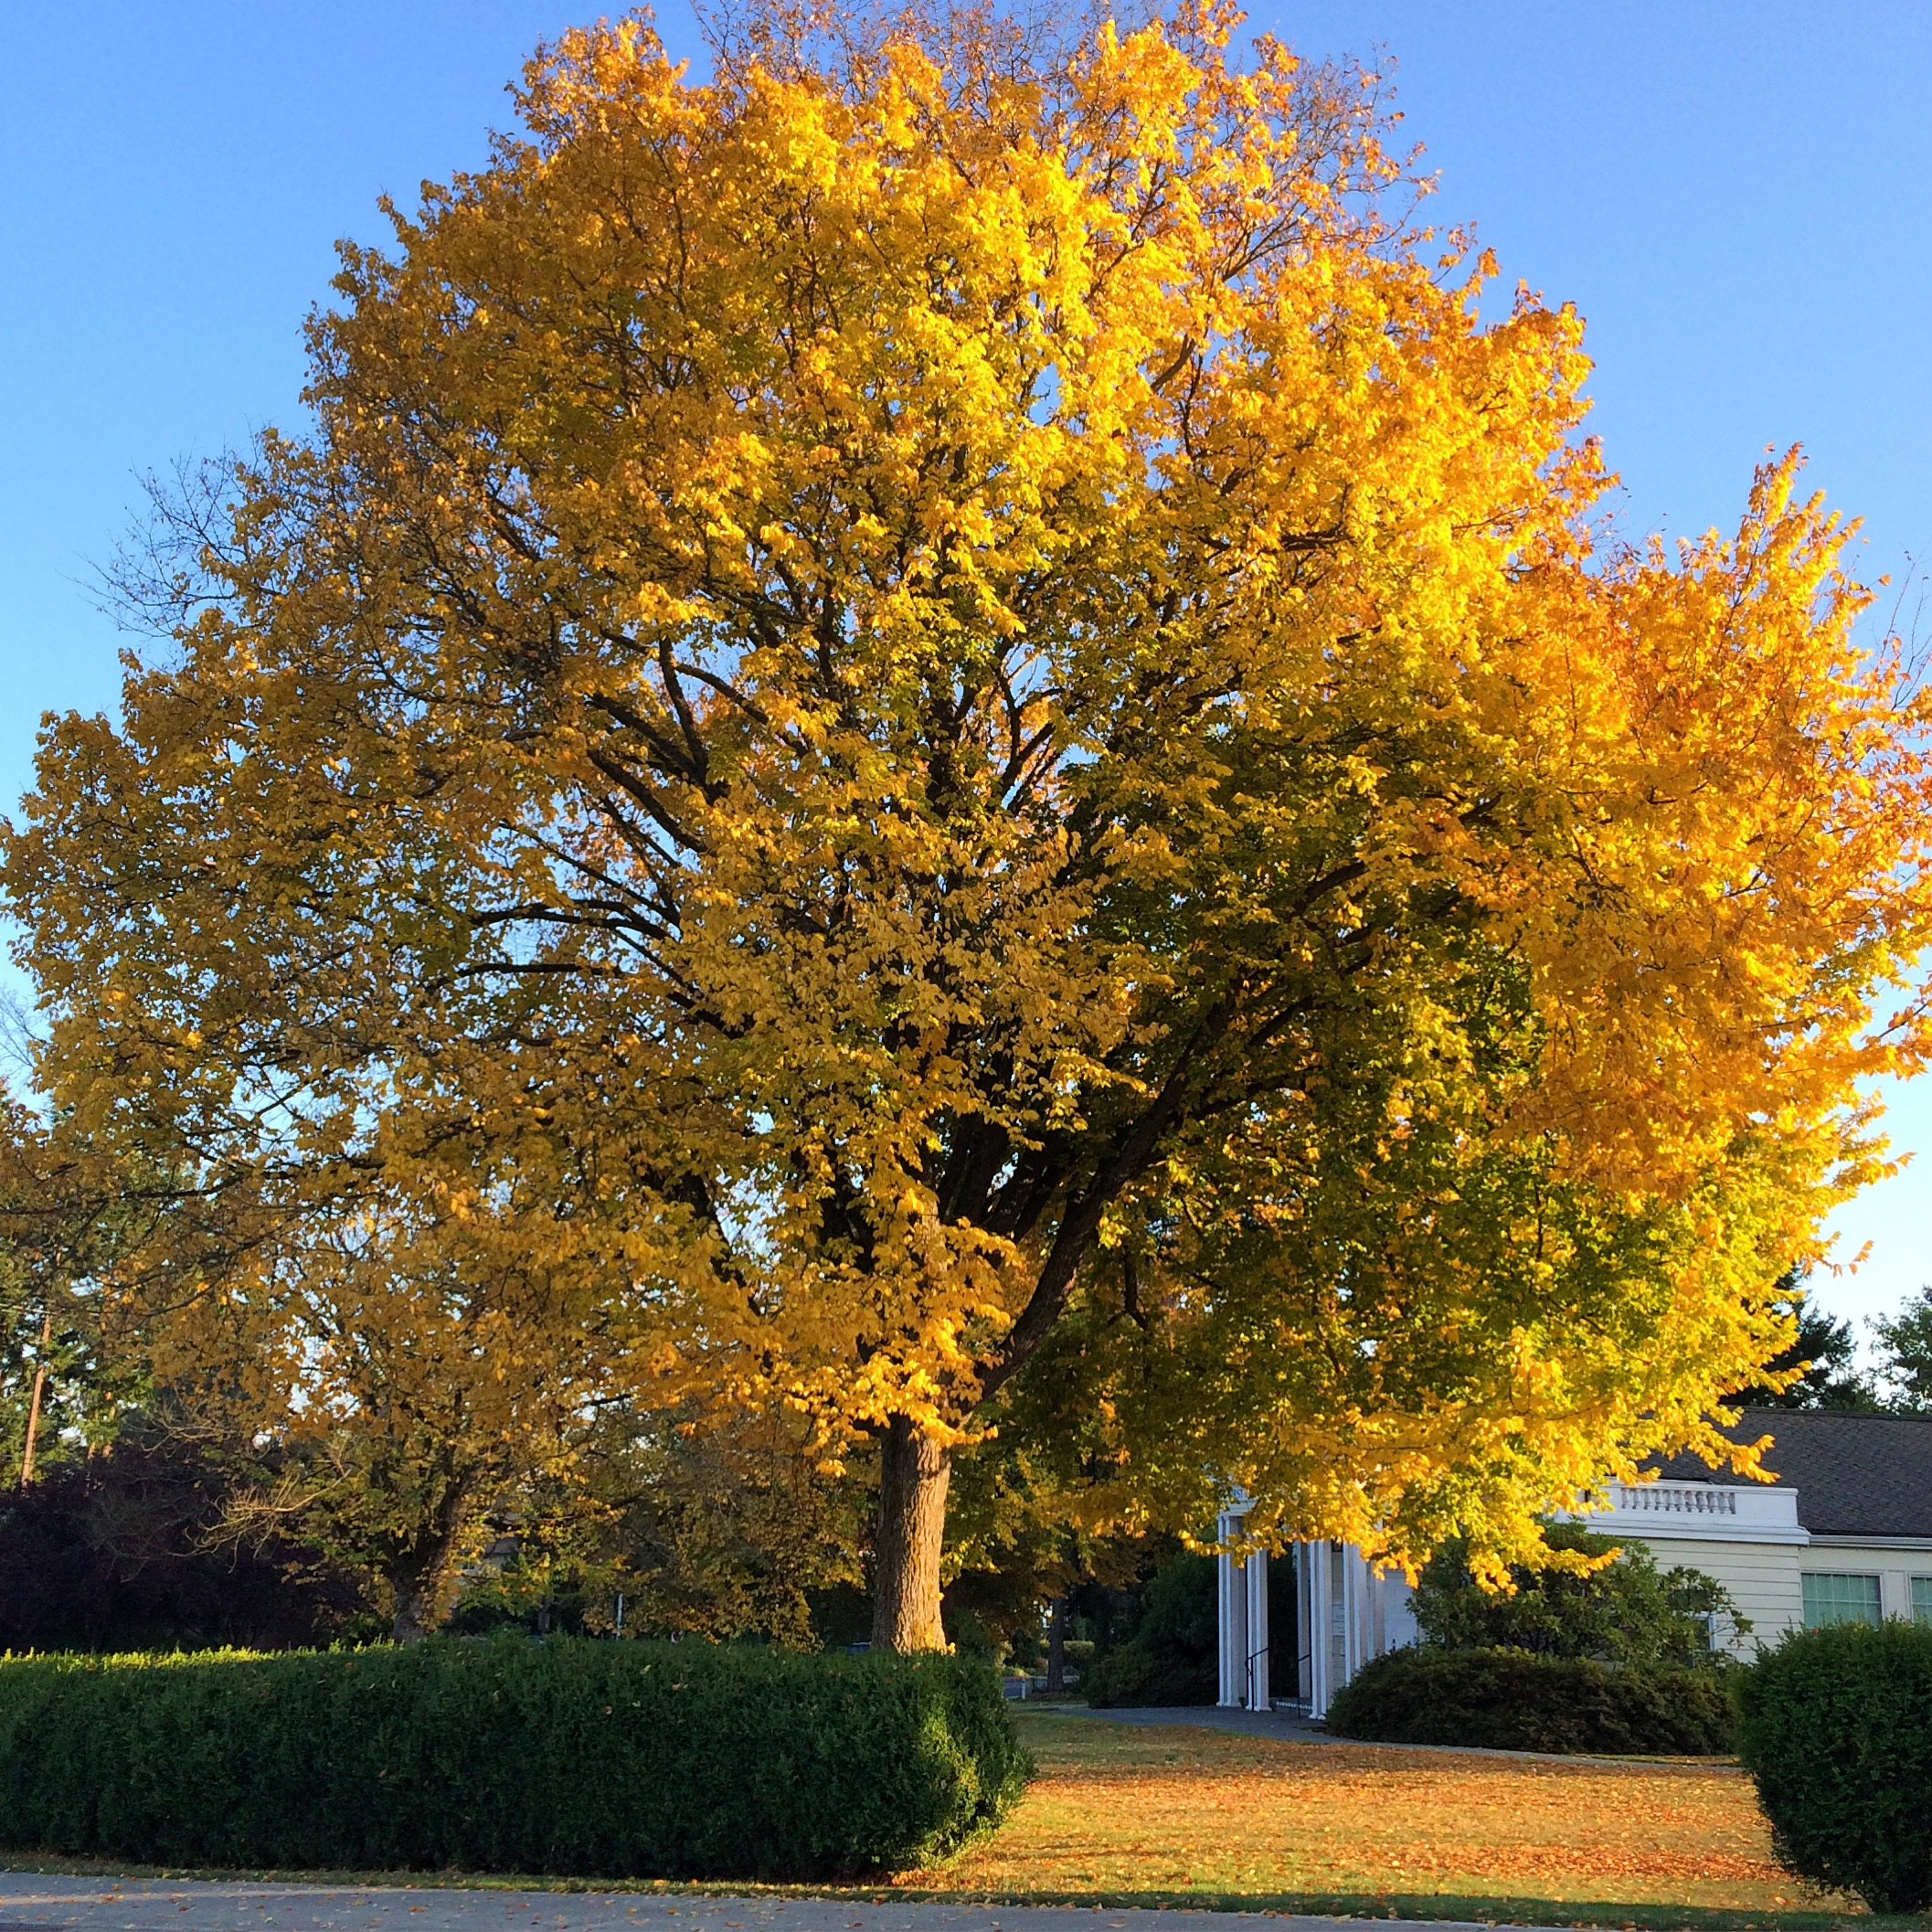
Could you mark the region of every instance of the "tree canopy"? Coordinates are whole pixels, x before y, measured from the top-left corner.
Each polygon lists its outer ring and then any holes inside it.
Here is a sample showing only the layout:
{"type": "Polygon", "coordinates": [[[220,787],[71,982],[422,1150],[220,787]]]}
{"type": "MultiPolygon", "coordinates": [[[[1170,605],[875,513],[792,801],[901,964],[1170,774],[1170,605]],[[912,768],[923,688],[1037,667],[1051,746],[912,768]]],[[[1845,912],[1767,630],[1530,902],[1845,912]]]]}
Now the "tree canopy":
{"type": "Polygon", "coordinates": [[[1861,653],[1839,528],[1783,461],[1759,474],[1736,536],[1627,551],[1607,533],[1577,316],[1527,296],[1486,320],[1482,257],[1413,225],[1372,77],[1306,68],[1266,36],[1237,58],[1232,14],[1196,6],[1043,50],[996,16],[910,13],[833,44],[770,9],[698,80],[637,19],[565,35],[531,65],[490,165],[397,211],[386,249],[345,245],[335,305],[311,321],[307,427],[268,435],[205,495],[178,501],[143,595],[169,615],[173,645],[130,662],[120,718],[54,719],[4,874],[51,1031],[41,1073],[72,1145],[138,1150],[178,1180],[170,1231],[119,1273],[179,1364],[239,1346],[281,1365],[287,1398],[341,1358],[303,1335],[322,1307],[415,1372],[431,1359],[551,1431],[606,1387],[682,1410],[790,1409],[828,1463],[878,1445],[877,1641],[934,1644],[948,1462],[961,1445],[1068,1403],[1113,1508],[1195,1529],[1234,1482],[1256,1491],[1255,1534],[1337,1534],[1405,1562],[1460,1530],[1479,1553],[1530,1550],[1538,1511],[1659,1449],[1727,1449],[1706,1418],[1790,1337],[1764,1284],[1816,1256],[1818,1219],[1875,1161],[1853,1082],[1915,1058],[1917,1033],[1869,1021],[1926,935],[1924,707],[1893,647],[1861,653]]]}

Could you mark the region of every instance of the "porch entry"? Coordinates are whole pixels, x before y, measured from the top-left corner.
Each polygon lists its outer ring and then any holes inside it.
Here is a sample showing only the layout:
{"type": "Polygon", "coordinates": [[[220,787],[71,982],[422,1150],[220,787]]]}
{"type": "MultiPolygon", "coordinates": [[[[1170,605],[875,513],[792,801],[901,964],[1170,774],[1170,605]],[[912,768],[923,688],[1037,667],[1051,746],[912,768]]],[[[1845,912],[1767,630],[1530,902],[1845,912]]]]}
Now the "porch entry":
{"type": "MultiPolygon", "coordinates": [[[[1353,1546],[1332,1541],[1292,1544],[1272,1566],[1266,1551],[1240,1559],[1224,1549],[1218,1559],[1218,1704],[1223,1707],[1264,1711],[1284,1704],[1320,1718],[1336,1693],[1370,1660],[1415,1641],[1417,1634],[1409,1588],[1399,1576],[1380,1576],[1353,1546]]],[[[1225,1543],[1239,1534],[1246,1503],[1226,1511],[1217,1521],[1217,1537],[1225,1543]]]]}

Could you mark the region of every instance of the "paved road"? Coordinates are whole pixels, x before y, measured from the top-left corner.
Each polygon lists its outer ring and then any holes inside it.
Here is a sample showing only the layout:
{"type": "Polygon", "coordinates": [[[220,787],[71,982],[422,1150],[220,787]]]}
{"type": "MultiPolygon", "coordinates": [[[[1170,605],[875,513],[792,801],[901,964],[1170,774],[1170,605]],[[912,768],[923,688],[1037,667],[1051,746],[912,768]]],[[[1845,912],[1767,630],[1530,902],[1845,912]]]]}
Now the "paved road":
{"type": "MultiPolygon", "coordinates": [[[[844,1898],[823,1899],[369,1887],[175,1881],[141,1881],[0,1873],[0,1932],[1363,1932],[1361,1921],[1309,1916],[1158,1910],[979,1905],[844,1898]]],[[[1477,1927],[1441,1921],[1436,1932],[1481,1932],[1477,1927]]]]}

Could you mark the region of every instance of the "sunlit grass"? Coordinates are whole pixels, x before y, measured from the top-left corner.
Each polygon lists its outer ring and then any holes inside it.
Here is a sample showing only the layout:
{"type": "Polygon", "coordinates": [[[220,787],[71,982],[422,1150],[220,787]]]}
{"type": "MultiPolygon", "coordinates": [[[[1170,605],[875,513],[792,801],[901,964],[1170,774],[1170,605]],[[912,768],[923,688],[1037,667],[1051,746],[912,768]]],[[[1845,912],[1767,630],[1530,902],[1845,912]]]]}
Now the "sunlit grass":
{"type": "Polygon", "coordinates": [[[1749,1780],[1732,1766],[1636,1763],[1610,1765],[1279,1741],[1187,1727],[1129,1727],[1067,1714],[1016,1714],[1041,1774],[1004,1828],[943,1871],[911,1877],[911,1884],[999,1894],[1225,1898],[1341,1895],[1391,1903],[1432,1897],[1698,1907],[1767,1915],[1848,1909],[1848,1901],[1811,1896],[1776,1864],[1749,1780]]]}

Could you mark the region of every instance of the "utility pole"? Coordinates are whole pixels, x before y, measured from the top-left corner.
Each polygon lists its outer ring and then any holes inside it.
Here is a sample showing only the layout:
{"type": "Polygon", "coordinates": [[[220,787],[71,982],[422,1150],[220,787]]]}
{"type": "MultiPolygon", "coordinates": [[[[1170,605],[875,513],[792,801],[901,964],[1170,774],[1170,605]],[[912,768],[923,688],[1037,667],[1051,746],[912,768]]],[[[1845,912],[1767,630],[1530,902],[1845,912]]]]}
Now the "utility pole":
{"type": "Polygon", "coordinates": [[[44,1304],[40,1340],[27,1424],[19,1485],[24,1490],[33,1481],[37,1433],[47,1379],[51,1332],[51,1300],[44,1304]]]}

